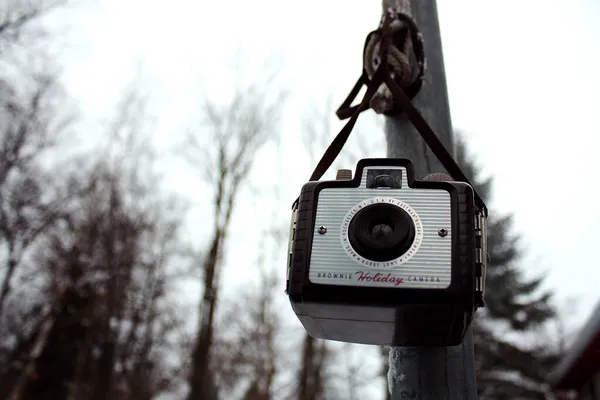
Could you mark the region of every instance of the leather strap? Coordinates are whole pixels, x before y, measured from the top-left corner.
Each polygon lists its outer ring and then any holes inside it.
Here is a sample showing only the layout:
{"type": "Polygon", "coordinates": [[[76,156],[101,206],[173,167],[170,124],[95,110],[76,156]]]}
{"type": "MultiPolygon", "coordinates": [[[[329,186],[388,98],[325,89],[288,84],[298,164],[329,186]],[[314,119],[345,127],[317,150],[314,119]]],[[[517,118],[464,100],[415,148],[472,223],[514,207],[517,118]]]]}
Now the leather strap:
{"type": "Polygon", "coordinates": [[[488,211],[485,203],[453,157],[418,110],[400,87],[387,75],[384,80],[391,92],[397,104],[399,105],[420,134],[423,139],[453,179],[457,181],[465,182],[473,187],[476,204],[487,218],[488,211]]]}
{"type": "MultiPolygon", "coordinates": [[[[370,81],[365,69],[348,96],[336,113],[340,119],[350,119],[334,139],[321,158],[311,176],[309,181],[316,181],[320,179],[333,163],[341,151],[349,136],[361,112],[369,109],[369,102],[380,86],[384,82],[391,92],[398,109],[405,113],[437,158],[455,180],[465,182],[471,185],[474,191],[476,205],[486,218],[488,214],[487,207],[460,167],[416,107],[412,104],[411,99],[417,92],[410,92],[411,97],[396,83],[389,72],[387,62],[381,62],[370,81]],[[362,85],[367,85],[367,90],[359,106],[349,107],[361,89],[362,85]]],[[[389,29],[392,18],[388,16],[384,20],[381,28],[376,31],[380,36],[380,50],[381,60],[387,60],[389,46],[391,46],[393,32],[389,29]]]]}
{"type": "Polygon", "coordinates": [[[382,84],[384,80],[384,69],[379,68],[374,75],[360,104],[356,109],[348,121],[340,131],[327,149],[311,175],[310,181],[314,181],[319,180],[332,164],[340,153],[350,134],[361,112],[369,108],[369,102],[377,90],[380,84],[382,84]]]}
{"type": "MultiPolygon", "coordinates": [[[[387,63],[383,62],[377,69],[372,78],[368,83],[367,90],[361,102],[353,112],[349,120],[334,139],[318,163],[309,180],[314,181],[319,180],[332,164],[340,153],[350,134],[361,112],[369,108],[369,102],[385,79],[385,74],[387,74],[387,63]]],[[[381,50],[381,54],[382,60],[386,60],[390,38],[388,34],[390,22],[390,18],[386,18],[383,22],[381,29],[381,39],[382,43],[381,50]]],[[[353,98],[348,97],[344,102],[349,104],[358,93],[363,83],[369,81],[363,69],[363,73],[352,90],[353,98]]]]}

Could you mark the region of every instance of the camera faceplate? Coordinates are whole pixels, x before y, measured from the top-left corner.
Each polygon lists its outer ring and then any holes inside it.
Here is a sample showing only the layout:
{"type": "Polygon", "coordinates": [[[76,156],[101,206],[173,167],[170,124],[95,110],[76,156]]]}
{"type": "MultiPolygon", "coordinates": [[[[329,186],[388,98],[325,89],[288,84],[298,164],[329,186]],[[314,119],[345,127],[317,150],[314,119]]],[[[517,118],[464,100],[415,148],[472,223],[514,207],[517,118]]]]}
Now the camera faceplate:
{"type": "Polygon", "coordinates": [[[413,189],[408,186],[406,167],[397,166],[367,166],[362,172],[361,182],[359,188],[323,188],[318,195],[308,277],[311,283],[344,286],[433,289],[443,289],[448,287],[451,281],[452,247],[451,197],[448,191],[440,189],[413,189]],[[348,226],[358,211],[370,204],[392,204],[402,209],[409,214],[416,228],[414,239],[406,252],[394,259],[383,261],[374,261],[358,254],[348,241],[348,226]],[[401,176],[401,185],[393,185],[397,188],[368,188],[379,171],[401,176]]]}

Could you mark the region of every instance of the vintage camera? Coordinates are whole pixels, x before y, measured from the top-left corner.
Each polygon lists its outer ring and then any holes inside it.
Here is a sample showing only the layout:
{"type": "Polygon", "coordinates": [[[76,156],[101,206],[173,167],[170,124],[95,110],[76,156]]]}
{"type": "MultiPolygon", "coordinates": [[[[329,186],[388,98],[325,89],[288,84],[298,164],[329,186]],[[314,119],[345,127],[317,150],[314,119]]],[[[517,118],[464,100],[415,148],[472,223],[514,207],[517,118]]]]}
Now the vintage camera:
{"type": "Polygon", "coordinates": [[[299,198],[293,207],[290,235],[286,290],[294,311],[310,335],[316,338],[366,344],[400,346],[450,346],[460,344],[477,308],[483,306],[486,243],[485,218],[475,204],[473,188],[467,182],[415,180],[412,163],[405,159],[363,159],[358,162],[354,178],[308,182],[303,187],[299,198]]]}

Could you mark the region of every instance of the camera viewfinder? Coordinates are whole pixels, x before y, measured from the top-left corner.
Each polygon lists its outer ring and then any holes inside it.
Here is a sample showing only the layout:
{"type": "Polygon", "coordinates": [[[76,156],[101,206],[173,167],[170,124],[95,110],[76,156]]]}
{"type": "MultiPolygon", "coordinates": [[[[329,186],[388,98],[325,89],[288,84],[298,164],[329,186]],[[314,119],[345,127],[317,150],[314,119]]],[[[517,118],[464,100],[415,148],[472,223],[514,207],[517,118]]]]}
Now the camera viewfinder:
{"type": "Polygon", "coordinates": [[[400,189],[402,186],[402,169],[369,169],[367,172],[367,178],[366,187],[370,189],[400,189]]]}

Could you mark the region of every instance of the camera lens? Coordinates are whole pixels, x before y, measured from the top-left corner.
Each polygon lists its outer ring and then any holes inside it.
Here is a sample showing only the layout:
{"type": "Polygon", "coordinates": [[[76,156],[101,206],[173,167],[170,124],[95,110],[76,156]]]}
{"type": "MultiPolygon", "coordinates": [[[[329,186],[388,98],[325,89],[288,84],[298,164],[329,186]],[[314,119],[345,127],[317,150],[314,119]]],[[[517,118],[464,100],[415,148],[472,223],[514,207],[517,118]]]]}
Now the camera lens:
{"type": "Polygon", "coordinates": [[[372,204],[364,208],[355,215],[348,228],[348,235],[350,243],[355,251],[364,258],[375,261],[388,261],[399,257],[409,249],[415,239],[415,229],[414,222],[406,211],[392,204],[372,204]]]}

